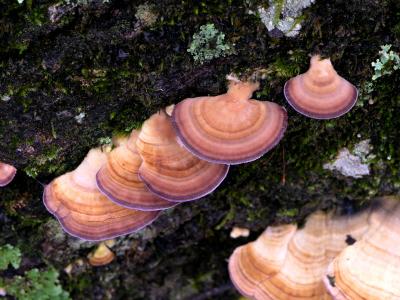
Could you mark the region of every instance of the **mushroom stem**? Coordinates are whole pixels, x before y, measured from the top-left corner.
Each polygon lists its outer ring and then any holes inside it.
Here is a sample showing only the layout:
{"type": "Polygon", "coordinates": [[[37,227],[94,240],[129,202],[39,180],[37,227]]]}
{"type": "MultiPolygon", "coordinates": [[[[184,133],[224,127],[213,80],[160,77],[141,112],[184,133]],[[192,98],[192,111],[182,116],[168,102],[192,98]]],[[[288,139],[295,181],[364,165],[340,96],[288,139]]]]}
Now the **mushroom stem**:
{"type": "Polygon", "coordinates": [[[233,80],[233,78],[226,76],[229,81],[227,94],[231,97],[232,101],[242,101],[250,99],[254,91],[258,90],[259,88],[259,82],[243,82],[239,80],[233,80]]]}
{"type": "Polygon", "coordinates": [[[333,80],[334,77],[338,75],[334,68],[331,62],[330,58],[327,58],[323,59],[318,55],[316,55],[311,58],[310,65],[310,69],[306,72],[309,73],[314,83],[325,84],[323,83],[328,83],[333,80]]]}

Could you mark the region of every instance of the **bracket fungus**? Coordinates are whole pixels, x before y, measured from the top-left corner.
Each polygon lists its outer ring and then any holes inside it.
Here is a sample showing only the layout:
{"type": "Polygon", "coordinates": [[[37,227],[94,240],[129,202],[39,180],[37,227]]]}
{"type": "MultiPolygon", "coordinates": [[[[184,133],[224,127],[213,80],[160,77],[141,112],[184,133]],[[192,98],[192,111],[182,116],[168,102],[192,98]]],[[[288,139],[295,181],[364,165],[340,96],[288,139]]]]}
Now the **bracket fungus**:
{"type": "Polygon", "coordinates": [[[271,299],[275,300],[286,299],[296,300],[305,299],[314,300],[331,299],[324,286],[322,279],[328,265],[347,245],[349,236],[356,239],[360,238],[367,229],[368,219],[368,211],[351,216],[334,217],[330,214],[318,212],[310,216],[303,229],[299,229],[294,225],[283,225],[275,227],[268,227],[256,241],[237,248],[229,259],[229,273],[234,284],[243,295],[251,299],[271,299]]]}
{"type": "Polygon", "coordinates": [[[229,260],[229,271],[230,277],[237,290],[246,297],[254,299],[254,294],[259,284],[267,279],[274,274],[279,271],[284,261],[286,254],[287,245],[296,230],[296,225],[284,225],[275,227],[268,227],[256,241],[249,243],[244,246],[238,247],[231,256],[229,260]]]}
{"type": "Polygon", "coordinates": [[[163,109],[144,122],[136,143],[137,149],[143,160],[143,162],[139,169],[139,176],[151,191],[160,197],[173,202],[180,202],[194,200],[204,196],[212,192],[223,180],[226,176],[229,169],[228,165],[215,164],[199,159],[186,150],[178,141],[177,137],[170,118],[163,109]]]}
{"type": "Polygon", "coordinates": [[[183,145],[191,152],[200,158],[212,162],[226,164],[238,164],[252,161],[258,159],[276,145],[282,138],[287,126],[287,114],[284,108],[274,103],[266,101],[251,100],[252,93],[259,88],[259,83],[243,82],[228,77],[230,81],[227,93],[213,97],[199,97],[186,99],[176,105],[172,115],[174,127],[183,145]]]}
{"type": "Polygon", "coordinates": [[[287,81],[284,87],[284,93],[285,97],[291,106],[298,112],[308,117],[318,119],[331,119],[341,116],[349,111],[356,103],[358,96],[358,91],[356,87],[342,77],[337,74],[333,67],[329,58],[323,59],[318,55],[314,55],[311,59],[309,70],[305,73],[299,75],[287,81]]]}
{"type": "Polygon", "coordinates": [[[96,176],[97,185],[100,191],[116,204],[135,209],[145,211],[160,210],[172,207],[177,204],[158,197],[149,191],[145,184],[141,181],[138,175],[138,170],[142,163],[142,159],[136,149],[136,143],[138,135],[138,131],[132,131],[131,135],[125,142],[121,142],[120,145],[111,151],[108,156],[107,162],[99,171],[96,176]]]}
{"type": "Polygon", "coordinates": [[[8,164],[0,162],[0,187],[3,187],[9,184],[13,179],[14,178],[17,171],[18,170],[14,167],[8,164]]]}
{"type": "Polygon", "coordinates": [[[98,149],[91,149],[80,165],[73,171],[65,174],[55,179],[45,187],[43,198],[44,203],[48,211],[57,217],[65,231],[72,235],[82,239],[95,241],[108,239],[136,231],[144,227],[149,224],[157,218],[160,213],[156,211],[146,212],[129,209],[117,205],[108,199],[98,189],[96,183],[96,174],[100,168],[107,160],[107,154],[98,149]]]}
{"type": "Polygon", "coordinates": [[[101,242],[96,248],[95,250],[89,253],[88,258],[89,264],[93,266],[102,266],[106,265],[110,263],[115,259],[115,255],[108,246],[106,242],[101,242]]]}
{"type": "Polygon", "coordinates": [[[324,283],[334,299],[339,300],[365,300],[400,299],[400,204],[399,199],[384,198],[379,204],[380,206],[371,215],[370,227],[368,231],[361,240],[346,248],[328,267],[327,276],[324,277],[324,283]]]}

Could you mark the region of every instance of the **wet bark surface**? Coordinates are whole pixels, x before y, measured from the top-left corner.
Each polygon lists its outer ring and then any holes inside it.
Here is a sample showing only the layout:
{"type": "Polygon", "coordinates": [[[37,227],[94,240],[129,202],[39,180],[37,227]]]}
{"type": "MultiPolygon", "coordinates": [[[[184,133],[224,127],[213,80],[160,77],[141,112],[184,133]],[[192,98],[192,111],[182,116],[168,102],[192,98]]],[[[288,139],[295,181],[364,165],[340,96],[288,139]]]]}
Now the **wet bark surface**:
{"type": "Polygon", "coordinates": [[[336,208],[342,213],[352,213],[375,196],[398,193],[400,185],[399,172],[400,120],[399,71],[394,71],[373,82],[373,92],[360,94],[359,103],[351,112],[340,118],[327,121],[312,120],[298,114],[285,102],[282,91],[285,81],[307,69],[310,54],[317,53],[330,57],[337,71],[361,90],[371,79],[374,71],[370,63],[377,59],[381,45],[391,44],[394,51],[400,52],[400,5],[395,1],[356,0],[352,1],[318,1],[304,11],[303,29],[296,38],[271,37],[257,15],[248,13],[261,5],[268,6],[268,1],[153,1],[115,1],[68,5],[54,1],[27,1],[23,3],[1,0],[0,9],[0,160],[15,165],[19,172],[12,184],[0,190],[0,245],[11,244],[19,247],[23,255],[22,268],[1,273],[7,279],[35,267],[43,269],[53,265],[60,273],[62,284],[74,299],[234,299],[239,297],[231,285],[227,271],[227,261],[234,248],[253,239],[268,225],[295,221],[302,222],[307,215],[318,209],[336,208]],[[289,117],[288,130],[280,144],[257,161],[232,167],[226,181],[211,196],[166,211],[155,223],[138,233],[118,239],[113,249],[118,258],[108,266],[93,268],[86,263],[86,256],[95,245],[67,236],[45,209],[41,200],[43,186],[57,176],[75,168],[91,147],[97,146],[115,134],[128,133],[159,109],[188,97],[220,94],[226,90],[225,75],[234,72],[241,75],[250,75],[257,70],[264,75],[259,92],[253,96],[258,99],[274,101],[287,109],[289,117]],[[369,138],[375,156],[370,162],[371,174],[360,179],[349,178],[323,169],[322,165],[333,158],[342,147],[352,148],[356,143],[369,138]],[[234,45],[235,53],[200,64],[194,62],[187,50],[194,34],[203,24],[213,23],[218,30],[224,33],[226,42],[234,45]],[[249,238],[230,239],[229,232],[234,225],[249,228],[252,232],[249,238]],[[138,6],[147,5],[156,20],[150,23],[138,14],[138,6]],[[74,266],[69,275],[62,270],[69,265],[74,266]]]}

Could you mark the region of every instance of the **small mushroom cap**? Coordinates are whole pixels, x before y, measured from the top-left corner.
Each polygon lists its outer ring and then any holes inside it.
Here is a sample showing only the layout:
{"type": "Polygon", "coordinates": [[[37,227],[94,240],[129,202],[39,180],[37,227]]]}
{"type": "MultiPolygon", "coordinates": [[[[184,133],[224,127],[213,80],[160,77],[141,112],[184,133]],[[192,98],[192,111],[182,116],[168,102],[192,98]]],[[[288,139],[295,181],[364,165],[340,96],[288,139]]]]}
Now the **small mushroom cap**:
{"type": "Polygon", "coordinates": [[[285,225],[274,227],[269,227],[257,241],[236,249],[229,261],[229,269],[231,278],[238,290],[246,296],[252,299],[283,299],[302,300],[307,299],[311,300],[330,299],[322,281],[323,276],[328,265],[341,250],[346,247],[348,236],[358,239],[366,232],[368,215],[366,212],[350,217],[334,217],[321,212],[317,212],[310,216],[303,229],[296,230],[296,225],[285,225]]]}
{"type": "Polygon", "coordinates": [[[358,91],[356,87],[342,77],[337,74],[332,65],[330,59],[322,59],[317,55],[312,57],[309,70],[305,73],[297,76],[286,82],[284,89],[284,94],[286,99],[293,108],[300,113],[311,118],[320,119],[330,119],[338,117],[348,112],[356,103],[358,96],[358,91]]]}
{"type": "Polygon", "coordinates": [[[136,149],[136,142],[139,132],[133,131],[128,141],[124,143],[112,150],[108,157],[107,163],[100,169],[96,176],[97,183],[99,190],[111,200],[117,204],[127,207],[145,211],[160,210],[172,207],[176,204],[156,196],[148,190],[146,186],[140,179],[138,175],[139,168],[142,163],[142,159],[136,149]]]}
{"type": "Polygon", "coordinates": [[[72,235],[82,239],[95,241],[109,239],[136,231],[144,227],[152,222],[158,217],[159,213],[155,211],[149,212],[139,211],[125,208],[114,203],[101,194],[96,185],[96,174],[99,169],[107,160],[107,155],[99,149],[92,149],[78,167],[73,171],[65,174],[55,179],[46,186],[43,196],[44,203],[48,211],[57,217],[65,231],[72,235]]]}
{"type": "Polygon", "coordinates": [[[108,264],[112,262],[115,258],[115,254],[107,247],[105,243],[101,242],[98,246],[93,252],[89,253],[88,258],[90,265],[95,266],[103,266],[108,264]]]}
{"type": "Polygon", "coordinates": [[[324,279],[324,283],[334,299],[340,300],[345,299],[357,300],[366,299],[370,300],[393,299],[400,299],[400,204],[399,199],[384,199],[382,205],[377,209],[371,213],[370,222],[370,227],[361,240],[343,250],[337,258],[332,262],[328,268],[327,275],[324,279]]]}
{"type": "Polygon", "coordinates": [[[175,108],[175,105],[173,104],[168,106],[165,108],[165,110],[166,114],[170,117],[172,116],[174,108],[175,108]]]}
{"type": "Polygon", "coordinates": [[[7,185],[12,181],[15,176],[17,169],[14,167],[8,164],[0,162],[0,187],[3,187],[7,185]]]}
{"type": "Polygon", "coordinates": [[[188,150],[200,158],[211,162],[231,164],[238,164],[255,160],[263,155],[277,144],[282,138],[287,126],[287,114],[284,108],[272,102],[252,100],[250,98],[254,90],[258,89],[258,84],[238,81],[231,81],[227,93],[213,97],[202,97],[186,99],[176,105],[172,116],[174,126],[181,141],[188,150]]]}
{"type": "Polygon", "coordinates": [[[250,230],[248,228],[244,228],[236,226],[234,226],[231,231],[230,233],[230,237],[234,239],[241,237],[248,237],[250,234],[250,230]]]}
{"type": "Polygon", "coordinates": [[[194,200],[202,197],[212,192],[223,180],[227,174],[229,166],[225,165],[211,163],[198,159],[179,144],[169,116],[163,110],[150,117],[143,125],[136,143],[137,149],[143,160],[143,162],[139,169],[139,176],[145,183],[150,191],[163,198],[170,201],[179,202],[194,200]]]}

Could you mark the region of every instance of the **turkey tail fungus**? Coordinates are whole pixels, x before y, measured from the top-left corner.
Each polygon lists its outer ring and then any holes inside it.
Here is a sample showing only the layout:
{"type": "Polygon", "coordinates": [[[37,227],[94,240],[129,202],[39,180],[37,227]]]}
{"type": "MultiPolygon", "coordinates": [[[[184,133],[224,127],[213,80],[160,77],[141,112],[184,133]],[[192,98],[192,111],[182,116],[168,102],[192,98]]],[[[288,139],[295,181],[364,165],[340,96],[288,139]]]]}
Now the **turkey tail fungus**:
{"type": "Polygon", "coordinates": [[[246,297],[253,299],[255,291],[260,282],[262,282],[278,272],[282,266],[287,252],[287,245],[295,232],[297,227],[294,225],[282,225],[284,226],[268,227],[256,241],[237,248],[231,256],[229,260],[229,272],[232,282],[240,293],[246,297]]]}
{"type": "Polygon", "coordinates": [[[356,103],[358,96],[358,91],[356,87],[342,77],[337,74],[333,67],[329,58],[325,59],[321,59],[319,55],[316,55],[311,58],[310,67],[308,71],[293,78],[286,82],[284,89],[284,95],[290,105],[298,112],[308,117],[318,119],[330,119],[339,117],[348,112],[356,103]]]}
{"type": "Polygon", "coordinates": [[[236,249],[229,260],[229,273],[234,284],[242,294],[252,299],[268,299],[279,300],[283,299],[300,300],[312,300],[331,299],[325,288],[322,280],[328,265],[347,245],[348,236],[358,240],[367,230],[368,222],[368,211],[351,216],[334,217],[330,214],[319,212],[310,215],[303,229],[296,229],[296,225],[283,225],[275,227],[269,227],[256,241],[236,249]]]}
{"type": "Polygon", "coordinates": [[[202,159],[212,162],[226,164],[238,164],[252,161],[258,159],[277,144],[283,136],[287,126],[287,114],[284,108],[272,102],[251,100],[252,93],[259,88],[259,83],[243,82],[231,79],[227,93],[213,97],[202,97],[186,99],[176,105],[172,114],[173,124],[182,143],[192,153],[202,159]]]}
{"type": "Polygon", "coordinates": [[[14,178],[17,171],[18,170],[14,167],[8,164],[0,162],[0,187],[3,187],[9,184],[13,179],[14,178]]]}
{"type": "Polygon", "coordinates": [[[343,250],[339,256],[329,265],[327,276],[324,277],[324,282],[327,288],[335,300],[359,300],[366,299],[371,300],[394,299],[400,299],[400,215],[400,204],[398,198],[391,198],[387,197],[380,202],[378,207],[371,215],[370,227],[368,231],[361,240],[343,250]]]}
{"type": "Polygon", "coordinates": [[[143,160],[143,162],[139,169],[139,176],[145,183],[150,190],[158,196],[170,201],[179,202],[194,200],[202,197],[212,192],[223,180],[226,176],[230,166],[211,163],[200,159],[193,155],[178,143],[177,137],[170,118],[165,111],[160,111],[149,118],[144,123],[136,143],[137,149],[143,160]]]}
{"type": "Polygon", "coordinates": [[[138,131],[132,131],[129,139],[118,146],[109,153],[107,162],[99,171],[96,176],[96,179],[99,190],[111,200],[117,204],[130,208],[146,211],[160,210],[169,208],[177,204],[158,197],[149,191],[145,184],[141,181],[138,175],[139,168],[142,163],[142,159],[136,149],[136,142],[138,135],[138,131]]]}
{"type": "Polygon", "coordinates": [[[101,242],[97,247],[95,250],[90,253],[89,252],[88,258],[89,264],[93,266],[102,266],[106,265],[110,263],[115,259],[115,255],[106,244],[105,242],[101,242]]]}
{"type": "Polygon", "coordinates": [[[66,232],[81,239],[94,241],[99,240],[104,240],[137,231],[154,221],[158,216],[160,212],[146,212],[129,209],[117,205],[101,194],[96,185],[96,174],[102,165],[106,163],[107,159],[107,155],[99,149],[91,149],[80,165],[73,171],[65,174],[55,179],[45,187],[43,198],[44,203],[49,212],[56,216],[66,232]]]}

